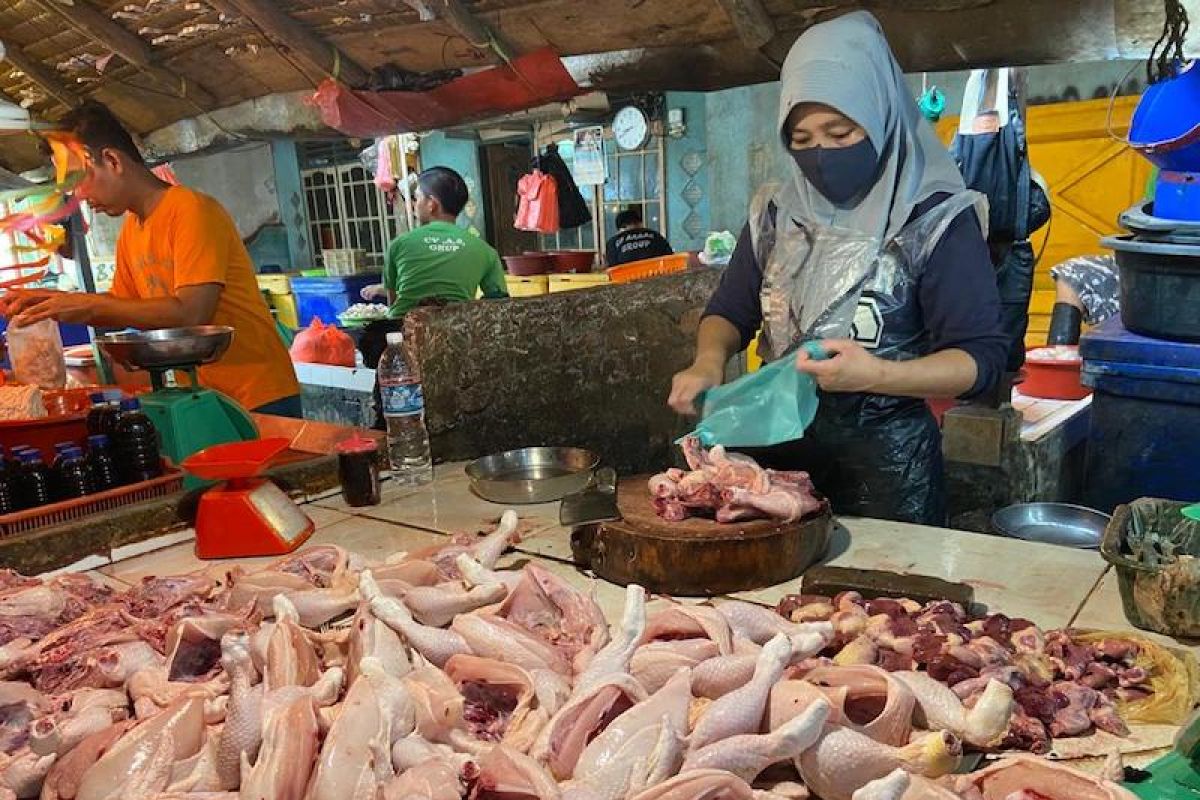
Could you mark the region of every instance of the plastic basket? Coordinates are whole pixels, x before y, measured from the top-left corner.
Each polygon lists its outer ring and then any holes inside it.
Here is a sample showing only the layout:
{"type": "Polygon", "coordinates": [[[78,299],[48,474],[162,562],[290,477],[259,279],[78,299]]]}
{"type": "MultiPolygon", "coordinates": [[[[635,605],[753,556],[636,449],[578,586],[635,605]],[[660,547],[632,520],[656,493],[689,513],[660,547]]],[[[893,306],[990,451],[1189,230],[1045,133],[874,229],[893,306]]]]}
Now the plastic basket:
{"type": "Polygon", "coordinates": [[[322,253],[325,271],[328,276],[346,276],[355,275],[367,272],[369,268],[365,251],[360,249],[324,249],[322,253]]]}
{"type": "Polygon", "coordinates": [[[0,516],[0,539],[45,527],[67,523],[89,516],[165,496],[183,488],[184,472],[164,462],[165,471],[163,475],[147,481],[122,486],[76,499],[58,502],[36,508],[0,516]]]}
{"type": "Polygon", "coordinates": [[[508,275],[506,279],[507,289],[510,297],[523,297],[545,295],[548,291],[548,276],[544,275],[528,276],[516,276],[508,275]]]}
{"type": "Polygon", "coordinates": [[[604,273],[583,273],[579,274],[558,274],[549,276],[548,287],[550,293],[555,293],[607,285],[610,281],[609,276],[604,273]]]}
{"type": "Polygon", "coordinates": [[[662,257],[646,259],[610,268],[606,271],[612,283],[626,283],[670,274],[684,271],[688,266],[689,254],[685,252],[662,257]]]}

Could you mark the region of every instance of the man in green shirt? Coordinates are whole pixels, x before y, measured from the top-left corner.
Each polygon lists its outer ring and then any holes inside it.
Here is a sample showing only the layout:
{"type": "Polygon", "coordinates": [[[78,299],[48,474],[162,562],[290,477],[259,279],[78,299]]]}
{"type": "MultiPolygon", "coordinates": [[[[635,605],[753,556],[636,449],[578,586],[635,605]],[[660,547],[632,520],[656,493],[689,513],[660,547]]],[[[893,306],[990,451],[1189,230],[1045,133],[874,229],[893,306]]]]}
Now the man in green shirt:
{"type": "MultiPolygon", "coordinates": [[[[468,189],[462,177],[455,170],[438,166],[419,173],[414,200],[415,211],[421,226],[400,236],[389,244],[383,273],[384,287],[389,305],[389,319],[367,325],[359,342],[365,366],[375,369],[386,346],[386,332],[402,329],[402,320],[406,313],[416,307],[474,300],[479,289],[485,298],[503,298],[508,296],[505,276],[498,253],[478,236],[457,226],[455,221],[468,201],[468,189]]],[[[376,387],[377,428],[383,424],[376,387]]],[[[362,295],[378,293],[378,287],[367,287],[362,295]]]]}
{"type": "MultiPolygon", "coordinates": [[[[419,304],[473,301],[479,289],[486,298],[507,298],[505,275],[497,252],[476,235],[457,226],[455,221],[467,203],[468,193],[465,182],[457,172],[445,167],[435,167],[420,173],[414,200],[416,214],[421,226],[393,240],[388,249],[383,276],[390,318],[399,319],[419,304]]],[[[369,287],[368,291],[378,294],[378,287],[369,287]]]]}

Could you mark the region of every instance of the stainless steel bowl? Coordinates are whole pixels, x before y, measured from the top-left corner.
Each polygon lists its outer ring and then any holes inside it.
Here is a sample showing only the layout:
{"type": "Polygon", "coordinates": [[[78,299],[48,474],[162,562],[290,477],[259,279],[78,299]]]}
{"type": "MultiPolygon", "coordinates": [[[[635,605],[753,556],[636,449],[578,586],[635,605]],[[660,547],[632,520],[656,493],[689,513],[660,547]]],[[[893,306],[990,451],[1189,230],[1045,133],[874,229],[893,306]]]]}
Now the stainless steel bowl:
{"type": "Polygon", "coordinates": [[[587,486],[599,461],[598,456],[590,451],[578,448],[554,447],[531,447],[486,456],[469,463],[465,470],[476,494],[489,501],[504,504],[530,504],[556,501],[587,486]]]}
{"type": "Polygon", "coordinates": [[[1039,502],[1013,505],[999,510],[992,517],[992,525],[1000,534],[1015,538],[1083,549],[1098,549],[1110,516],[1090,508],[1062,503],[1039,502]]]}
{"type": "Polygon", "coordinates": [[[160,369],[183,368],[212,362],[220,358],[228,349],[234,334],[233,327],[209,325],[201,326],[106,334],[96,339],[102,351],[117,364],[127,369],[160,369]]]}

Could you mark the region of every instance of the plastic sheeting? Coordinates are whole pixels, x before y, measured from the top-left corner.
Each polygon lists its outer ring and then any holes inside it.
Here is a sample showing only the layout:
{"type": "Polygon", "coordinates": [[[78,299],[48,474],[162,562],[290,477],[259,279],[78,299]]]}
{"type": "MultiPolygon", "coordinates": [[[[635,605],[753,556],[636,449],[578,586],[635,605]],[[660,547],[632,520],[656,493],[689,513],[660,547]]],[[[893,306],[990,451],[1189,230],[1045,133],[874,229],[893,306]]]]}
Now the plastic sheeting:
{"type": "Polygon", "coordinates": [[[376,137],[401,132],[420,132],[527,109],[552,102],[564,101],[583,93],[552,48],[544,48],[514,59],[511,64],[480,71],[449,82],[425,92],[397,91],[372,92],[351,90],[332,79],[324,80],[309,102],[318,108],[324,123],[351,137],[376,137]]]}

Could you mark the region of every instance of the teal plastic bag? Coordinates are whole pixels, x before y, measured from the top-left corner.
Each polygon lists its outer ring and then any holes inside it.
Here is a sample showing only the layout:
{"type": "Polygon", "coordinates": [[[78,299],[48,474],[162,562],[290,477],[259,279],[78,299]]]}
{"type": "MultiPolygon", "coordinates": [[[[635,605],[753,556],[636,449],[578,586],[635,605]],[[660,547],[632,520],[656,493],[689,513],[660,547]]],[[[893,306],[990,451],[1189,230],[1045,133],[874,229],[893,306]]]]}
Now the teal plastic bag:
{"type": "MultiPolygon", "coordinates": [[[[691,435],[698,437],[705,448],[720,444],[729,447],[765,447],[799,439],[815,416],[818,406],[817,385],[812,377],[796,369],[793,354],[778,359],[730,383],[708,390],[698,400],[702,408],[702,419],[691,435]]],[[[810,341],[802,345],[813,359],[826,359],[828,355],[817,341],[810,341]]]]}

